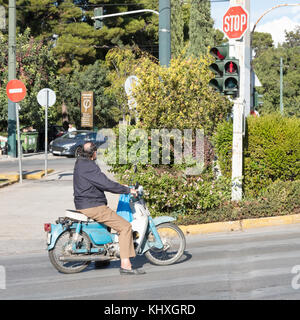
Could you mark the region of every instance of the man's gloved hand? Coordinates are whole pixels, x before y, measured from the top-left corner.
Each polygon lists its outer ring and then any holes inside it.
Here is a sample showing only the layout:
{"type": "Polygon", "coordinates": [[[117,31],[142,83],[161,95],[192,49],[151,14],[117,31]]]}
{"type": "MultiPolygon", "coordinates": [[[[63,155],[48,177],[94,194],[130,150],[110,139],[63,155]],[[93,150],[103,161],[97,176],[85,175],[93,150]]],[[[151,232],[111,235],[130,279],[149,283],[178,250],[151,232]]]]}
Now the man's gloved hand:
{"type": "Polygon", "coordinates": [[[138,190],[131,188],[130,190],[130,194],[134,196],[135,197],[139,196],[138,195],[138,190]]]}

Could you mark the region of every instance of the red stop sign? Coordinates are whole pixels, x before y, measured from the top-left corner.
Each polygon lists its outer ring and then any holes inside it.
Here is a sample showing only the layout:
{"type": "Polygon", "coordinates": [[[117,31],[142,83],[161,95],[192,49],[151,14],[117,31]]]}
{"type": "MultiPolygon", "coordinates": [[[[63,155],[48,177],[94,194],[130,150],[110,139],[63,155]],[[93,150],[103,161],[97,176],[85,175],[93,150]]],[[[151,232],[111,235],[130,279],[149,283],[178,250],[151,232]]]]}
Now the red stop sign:
{"type": "Polygon", "coordinates": [[[26,95],[26,88],[24,84],[19,80],[14,79],[9,81],[6,87],[6,92],[9,99],[10,100],[13,102],[18,102],[22,100],[23,100],[26,95]]]}
{"type": "Polygon", "coordinates": [[[244,34],[248,28],[248,14],[246,10],[241,6],[232,6],[234,7],[230,7],[226,13],[223,18],[223,31],[225,34],[229,39],[240,39],[244,34]]]}

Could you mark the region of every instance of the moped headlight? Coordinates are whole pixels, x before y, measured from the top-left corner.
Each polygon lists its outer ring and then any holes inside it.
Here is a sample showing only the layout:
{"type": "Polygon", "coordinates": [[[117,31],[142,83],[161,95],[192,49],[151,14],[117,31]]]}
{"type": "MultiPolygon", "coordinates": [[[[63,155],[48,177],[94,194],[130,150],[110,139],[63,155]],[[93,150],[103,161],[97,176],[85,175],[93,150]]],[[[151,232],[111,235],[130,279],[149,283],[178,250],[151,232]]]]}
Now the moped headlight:
{"type": "Polygon", "coordinates": [[[138,190],[139,195],[143,195],[143,186],[140,186],[139,185],[138,190]]]}

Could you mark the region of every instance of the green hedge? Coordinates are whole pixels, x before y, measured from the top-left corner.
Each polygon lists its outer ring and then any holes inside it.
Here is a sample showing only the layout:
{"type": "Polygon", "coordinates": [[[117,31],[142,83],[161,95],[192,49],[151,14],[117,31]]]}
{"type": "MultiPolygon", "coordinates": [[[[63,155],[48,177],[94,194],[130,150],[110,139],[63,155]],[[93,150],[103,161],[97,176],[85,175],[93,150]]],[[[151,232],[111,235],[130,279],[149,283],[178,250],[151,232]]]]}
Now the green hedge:
{"type": "MultiPolygon", "coordinates": [[[[246,197],[239,203],[231,203],[231,164],[232,142],[232,122],[225,122],[219,125],[213,140],[223,176],[217,179],[213,174],[210,161],[206,161],[207,168],[198,176],[187,176],[183,173],[185,167],[172,164],[168,165],[139,165],[138,173],[134,175],[130,164],[124,165],[113,164],[112,170],[116,175],[120,182],[128,184],[137,180],[145,188],[145,199],[150,211],[153,216],[166,215],[177,217],[177,224],[190,224],[237,220],[242,219],[299,213],[300,207],[300,181],[299,177],[300,141],[300,120],[295,118],[284,118],[279,115],[275,114],[258,118],[251,117],[247,119],[247,132],[244,144],[245,155],[244,160],[244,184],[246,197]]],[[[206,152],[205,158],[209,158],[214,153],[206,152]]]]}
{"type": "Polygon", "coordinates": [[[226,221],[231,221],[245,219],[267,217],[300,213],[300,180],[296,181],[290,182],[284,182],[280,181],[271,185],[263,192],[261,196],[255,199],[246,199],[238,203],[226,202],[219,206],[210,210],[198,212],[193,215],[183,217],[179,217],[178,224],[188,225],[191,224],[206,223],[226,221]]]}
{"type": "MultiPolygon", "coordinates": [[[[300,118],[287,118],[277,114],[272,114],[260,117],[247,117],[246,137],[244,141],[244,180],[243,184],[244,190],[246,196],[257,196],[275,181],[292,181],[300,179],[300,118]]],[[[217,131],[214,137],[214,142],[222,173],[227,177],[231,176],[232,137],[232,122],[225,122],[218,126],[217,131]]]]}
{"type": "Polygon", "coordinates": [[[197,212],[203,212],[219,206],[225,202],[230,200],[231,192],[231,181],[225,177],[215,180],[211,170],[204,171],[200,176],[192,176],[186,177],[183,172],[167,166],[152,167],[150,164],[144,167],[140,167],[138,173],[134,175],[131,170],[125,169],[122,173],[119,168],[117,175],[118,180],[124,183],[128,183],[131,179],[133,182],[137,181],[144,187],[145,193],[145,199],[152,216],[167,215],[175,217],[194,215],[197,212]]]}

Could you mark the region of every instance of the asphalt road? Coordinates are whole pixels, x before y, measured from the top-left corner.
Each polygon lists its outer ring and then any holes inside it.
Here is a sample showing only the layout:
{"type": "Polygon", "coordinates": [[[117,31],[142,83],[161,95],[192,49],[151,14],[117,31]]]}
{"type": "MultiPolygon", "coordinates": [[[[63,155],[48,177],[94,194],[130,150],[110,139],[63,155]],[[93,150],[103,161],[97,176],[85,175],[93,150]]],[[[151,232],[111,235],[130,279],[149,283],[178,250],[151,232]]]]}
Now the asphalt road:
{"type": "Polygon", "coordinates": [[[300,293],[300,227],[296,225],[249,230],[245,232],[234,232],[226,234],[216,234],[191,236],[187,238],[187,247],[182,261],[174,265],[164,267],[152,265],[142,256],[135,259],[135,265],[144,268],[147,274],[138,276],[119,276],[119,261],[112,262],[110,266],[102,269],[95,269],[93,262],[86,271],[77,274],[69,275],[58,273],[50,263],[46,253],[9,256],[1,256],[0,263],[2,274],[2,289],[0,289],[0,300],[13,299],[87,299],[114,300],[192,300],[212,299],[220,300],[281,299],[300,299],[300,293]],[[5,275],[5,290],[3,286],[3,275],[5,275]]]}
{"type": "MultiPolygon", "coordinates": [[[[24,172],[32,172],[38,170],[44,170],[45,166],[45,153],[39,153],[37,154],[27,154],[23,155],[22,162],[22,168],[24,172]]],[[[48,156],[48,169],[61,170],[69,169],[74,167],[75,158],[69,158],[62,156],[55,156],[50,153],[48,156]]],[[[0,174],[11,173],[19,173],[19,166],[18,159],[8,159],[2,158],[0,161],[0,174]]]]}

